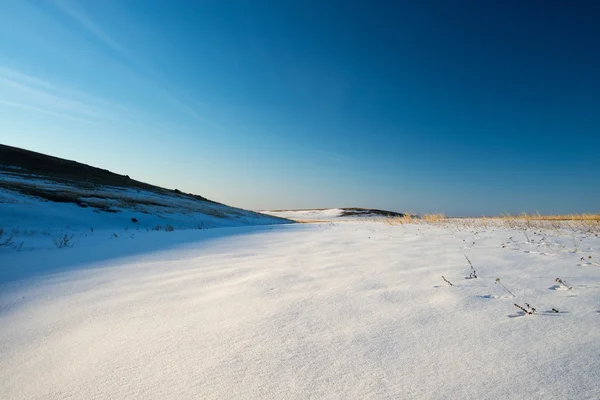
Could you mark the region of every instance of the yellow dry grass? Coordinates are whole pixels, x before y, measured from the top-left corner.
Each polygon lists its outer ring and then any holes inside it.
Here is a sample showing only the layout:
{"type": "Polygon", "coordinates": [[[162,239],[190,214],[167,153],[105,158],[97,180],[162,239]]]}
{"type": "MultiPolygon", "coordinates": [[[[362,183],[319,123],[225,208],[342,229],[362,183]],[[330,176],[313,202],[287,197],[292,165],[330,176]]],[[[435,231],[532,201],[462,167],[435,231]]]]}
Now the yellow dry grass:
{"type": "MultiPolygon", "coordinates": [[[[448,227],[481,229],[494,228],[521,229],[565,229],[571,231],[582,231],[596,234],[600,234],[600,214],[580,214],[558,215],[524,214],[516,215],[507,215],[488,217],[487,216],[468,218],[450,218],[441,213],[418,216],[411,213],[407,213],[401,217],[379,218],[363,218],[355,220],[362,222],[375,222],[384,223],[391,226],[409,224],[434,224],[448,226],[448,227]]],[[[299,220],[300,223],[332,223],[332,221],[312,220],[299,220]]]]}
{"type": "Polygon", "coordinates": [[[524,214],[517,215],[505,215],[494,217],[458,218],[449,218],[442,214],[427,214],[420,217],[410,214],[400,217],[389,218],[384,221],[389,225],[416,224],[443,224],[457,226],[467,228],[485,228],[494,227],[524,229],[566,229],[576,231],[583,231],[595,233],[600,233],[600,214],[580,214],[558,215],[524,214]]]}
{"type": "Polygon", "coordinates": [[[600,221],[600,214],[579,214],[557,215],[551,215],[531,214],[524,213],[517,216],[505,215],[501,216],[500,218],[511,220],[540,221],[600,221]]]}
{"type": "Polygon", "coordinates": [[[426,214],[421,217],[421,220],[428,223],[438,223],[445,222],[447,221],[447,217],[442,213],[439,213],[435,214],[426,214]]]}
{"type": "Polygon", "coordinates": [[[447,222],[447,218],[444,214],[440,213],[436,214],[426,214],[420,217],[410,213],[404,215],[401,217],[394,217],[388,218],[384,221],[389,225],[397,225],[419,223],[440,223],[447,222]]]}

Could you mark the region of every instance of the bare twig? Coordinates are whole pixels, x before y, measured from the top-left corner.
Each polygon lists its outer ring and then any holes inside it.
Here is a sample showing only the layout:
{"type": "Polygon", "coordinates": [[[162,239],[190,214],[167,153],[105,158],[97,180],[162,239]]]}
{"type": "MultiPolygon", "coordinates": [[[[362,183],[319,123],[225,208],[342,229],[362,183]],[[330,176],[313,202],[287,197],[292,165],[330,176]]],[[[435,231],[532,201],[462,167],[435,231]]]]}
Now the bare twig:
{"type": "Polygon", "coordinates": [[[56,237],[52,239],[54,244],[57,248],[66,248],[73,247],[75,243],[72,240],[74,236],[75,235],[70,235],[66,234],[62,236],[56,237]]]}
{"type": "Polygon", "coordinates": [[[570,290],[573,288],[570,286],[564,281],[560,278],[556,278],[555,281],[556,282],[562,285],[568,289],[569,290],[570,290]]]}
{"type": "Polygon", "coordinates": [[[443,280],[450,286],[455,286],[443,276],[442,275],[443,280]]]}
{"type": "Polygon", "coordinates": [[[12,235],[7,237],[8,238],[2,239],[2,238],[4,235],[4,230],[0,228],[0,247],[5,246],[11,246],[13,243],[13,237],[12,235]]]}
{"type": "Polygon", "coordinates": [[[465,279],[472,279],[477,278],[477,275],[475,270],[471,262],[468,257],[467,257],[465,253],[464,255],[468,262],[470,266],[472,271],[468,277],[465,279]]]}
{"type": "Polygon", "coordinates": [[[504,286],[500,280],[500,278],[496,278],[495,283],[498,284],[504,288],[508,293],[514,297],[516,297],[513,293],[504,286]]]}
{"type": "Polygon", "coordinates": [[[514,302],[514,306],[518,308],[524,312],[525,313],[529,315],[533,314],[533,312],[528,310],[521,306],[515,303],[514,302]]]}

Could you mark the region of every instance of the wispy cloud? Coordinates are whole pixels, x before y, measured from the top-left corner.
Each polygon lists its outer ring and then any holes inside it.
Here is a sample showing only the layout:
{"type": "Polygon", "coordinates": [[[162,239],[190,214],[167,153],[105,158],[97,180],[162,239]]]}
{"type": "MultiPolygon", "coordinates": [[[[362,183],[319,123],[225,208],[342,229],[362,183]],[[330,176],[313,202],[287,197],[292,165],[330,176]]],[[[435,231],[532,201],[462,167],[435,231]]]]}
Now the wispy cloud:
{"type": "Polygon", "coordinates": [[[136,63],[140,62],[130,52],[113,40],[110,36],[85,14],[78,4],[72,3],[67,0],[52,0],[53,3],[65,13],[75,20],[84,27],[97,38],[130,61],[136,63]]]}
{"type": "Polygon", "coordinates": [[[118,124],[126,123],[148,131],[161,132],[160,123],[152,123],[152,126],[140,121],[149,122],[151,118],[125,106],[93,96],[87,93],[44,80],[26,73],[7,67],[0,66],[0,88],[5,87],[13,90],[0,90],[5,99],[2,104],[9,106],[90,123],[97,122],[110,122],[118,124]],[[6,99],[11,94],[12,98],[6,99]]]}
{"type": "Polygon", "coordinates": [[[1,100],[0,98],[0,104],[3,105],[15,108],[23,109],[57,117],[64,118],[80,122],[90,123],[93,124],[94,122],[86,119],[73,116],[66,114],[61,113],[32,106],[24,104],[11,101],[1,100]]]}
{"type": "Polygon", "coordinates": [[[167,87],[157,76],[156,72],[133,53],[113,39],[101,26],[88,16],[81,6],[68,0],[51,0],[55,5],[66,14],[76,21],[95,37],[121,56],[129,65],[133,72],[139,76],[143,80],[162,91],[166,98],[183,112],[190,116],[219,128],[223,129],[224,127],[215,121],[200,114],[189,104],[179,96],[173,93],[173,90],[167,87]]]}
{"type": "Polygon", "coordinates": [[[93,103],[105,107],[123,111],[125,113],[130,112],[129,108],[112,100],[108,101],[104,99],[76,89],[59,84],[53,83],[10,68],[4,66],[0,66],[0,78],[6,79],[24,84],[48,91],[61,93],[61,96],[70,99],[81,99],[80,102],[93,103]]]}
{"type": "Polygon", "coordinates": [[[48,89],[56,89],[56,86],[48,82],[22,73],[9,68],[0,66],[0,77],[10,78],[15,80],[20,81],[26,82],[31,84],[47,88],[48,89]]]}
{"type": "Polygon", "coordinates": [[[78,114],[82,114],[89,117],[106,118],[103,114],[92,107],[83,103],[51,94],[47,92],[34,88],[26,84],[0,76],[0,85],[14,89],[19,92],[27,95],[29,99],[36,102],[40,102],[48,106],[65,110],[78,114]]]}

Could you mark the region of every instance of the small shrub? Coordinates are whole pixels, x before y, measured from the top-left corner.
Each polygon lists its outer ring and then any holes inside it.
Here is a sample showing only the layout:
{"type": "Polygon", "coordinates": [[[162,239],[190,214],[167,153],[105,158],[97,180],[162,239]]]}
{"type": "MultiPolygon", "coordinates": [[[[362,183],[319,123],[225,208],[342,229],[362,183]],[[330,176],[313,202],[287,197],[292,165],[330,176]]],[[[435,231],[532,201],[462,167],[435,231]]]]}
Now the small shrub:
{"type": "Polygon", "coordinates": [[[528,307],[526,308],[532,312],[530,313],[536,313],[537,310],[528,303],[525,303],[525,306],[528,307]]]}
{"type": "MultiPolygon", "coordinates": [[[[530,315],[534,313],[535,311],[535,309],[532,309],[533,311],[528,310],[521,306],[516,303],[514,303],[514,306],[518,308],[524,312],[525,314],[530,315]]],[[[527,302],[526,304],[528,305],[527,302]]]]}
{"type": "Polygon", "coordinates": [[[75,235],[71,235],[65,234],[64,235],[53,238],[53,242],[56,247],[59,248],[69,248],[74,246],[74,242],[72,240],[74,236],[75,235]]]}
{"type": "Polygon", "coordinates": [[[132,222],[137,224],[138,223],[139,223],[138,219],[134,217],[132,218],[131,219],[132,222]]]}
{"type": "Polygon", "coordinates": [[[5,238],[3,238],[4,236],[4,230],[2,229],[0,229],[0,247],[5,246],[11,246],[13,243],[13,237],[12,235],[5,238]]]}
{"type": "Polygon", "coordinates": [[[569,290],[570,290],[573,288],[570,286],[564,281],[560,278],[556,278],[555,281],[556,282],[562,285],[569,290]]]}
{"type": "Polygon", "coordinates": [[[469,276],[464,279],[476,279],[477,277],[476,271],[473,266],[471,262],[467,256],[466,255],[466,254],[464,255],[470,266],[471,270],[471,272],[469,276]]]}
{"type": "Polygon", "coordinates": [[[166,224],[164,229],[166,232],[170,232],[174,231],[174,227],[172,225],[168,224],[166,224]]]}

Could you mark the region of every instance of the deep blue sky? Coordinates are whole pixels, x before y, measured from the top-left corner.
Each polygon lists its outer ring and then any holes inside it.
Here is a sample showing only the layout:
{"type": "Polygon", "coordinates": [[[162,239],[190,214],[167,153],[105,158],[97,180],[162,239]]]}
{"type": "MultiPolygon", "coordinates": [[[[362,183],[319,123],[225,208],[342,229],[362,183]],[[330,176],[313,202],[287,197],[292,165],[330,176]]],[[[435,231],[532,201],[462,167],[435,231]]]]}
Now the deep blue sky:
{"type": "Polygon", "coordinates": [[[233,205],[254,209],[362,206],[420,213],[441,212],[451,215],[475,215],[539,211],[543,213],[600,212],[600,2],[587,1],[412,1],[408,2],[296,1],[5,0],[0,3],[0,142],[76,160],[116,171],[148,182],[195,193],[233,205]]]}

